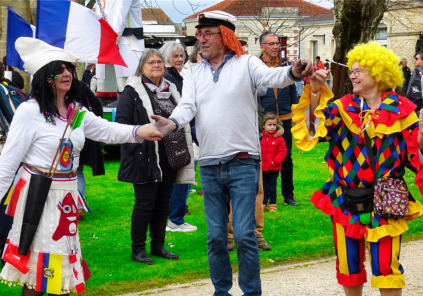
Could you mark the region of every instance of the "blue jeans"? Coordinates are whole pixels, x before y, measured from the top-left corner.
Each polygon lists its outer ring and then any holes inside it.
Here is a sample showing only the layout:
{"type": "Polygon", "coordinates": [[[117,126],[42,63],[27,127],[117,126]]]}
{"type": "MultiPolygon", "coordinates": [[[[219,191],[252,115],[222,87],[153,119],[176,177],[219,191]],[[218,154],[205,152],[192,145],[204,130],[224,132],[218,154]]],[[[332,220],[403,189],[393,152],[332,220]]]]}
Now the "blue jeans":
{"type": "Polygon", "coordinates": [[[185,215],[186,204],[191,185],[187,184],[174,184],[173,189],[171,195],[169,209],[169,220],[175,224],[180,225],[185,223],[184,217],[185,215]]]}
{"type": "Polygon", "coordinates": [[[261,286],[259,252],[254,231],[256,227],[255,214],[255,205],[259,179],[260,166],[258,160],[250,159],[240,159],[236,158],[224,164],[208,166],[200,166],[200,173],[204,197],[204,204],[206,220],[208,228],[207,232],[208,258],[211,279],[215,289],[214,296],[227,296],[232,286],[232,271],[227,244],[229,203],[232,202],[234,237],[237,246],[237,251],[239,270],[239,285],[245,296],[262,295],[261,286]]]}
{"type": "Polygon", "coordinates": [[[263,172],[262,177],[263,175],[263,186],[264,194],[263,203],[264,205],[271,204],[276,204],[277,195],[276,190],[277,180],[279,175],[279,171],[273,172],[274,171],[270,171],[268,172],[263,172]]]}

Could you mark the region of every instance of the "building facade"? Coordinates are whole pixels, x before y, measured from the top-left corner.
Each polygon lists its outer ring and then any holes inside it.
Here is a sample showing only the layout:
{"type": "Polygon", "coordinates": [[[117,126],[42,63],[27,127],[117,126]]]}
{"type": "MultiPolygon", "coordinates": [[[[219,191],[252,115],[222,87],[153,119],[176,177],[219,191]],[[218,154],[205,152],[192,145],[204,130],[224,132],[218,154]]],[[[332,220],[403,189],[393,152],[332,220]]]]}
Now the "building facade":
{"type": "Polygon", "coordinates": [[[300,32],[301,28],[297,25],[298,21],[303,20],[309,17],[327,12],[328,9],[313,4],[303,0],[279,1],[257,0],[226,0],[215,5],[203,10],[184,19],[186,27],[186,32],[188,36],[193,36],[196,30],[195,27],[197,23],[197,15],[203,12],[215,10],[219,10],[227,12],[237,17],[237,28],[238,38],[246,41],[248,43],[243,47],[247,53],[259,56],[261,53],[259,37],[264,31],[273,31],[278,35],[280,44],[280,55],[289,59],[293,59],[297,57],[299,53],[301,34],[305,35],[310,34],[316,30],[315,24],[311,23],[302,27],[303,31],[300,32]],[[269,4],[274,6],[268,8],[269,4]]]}

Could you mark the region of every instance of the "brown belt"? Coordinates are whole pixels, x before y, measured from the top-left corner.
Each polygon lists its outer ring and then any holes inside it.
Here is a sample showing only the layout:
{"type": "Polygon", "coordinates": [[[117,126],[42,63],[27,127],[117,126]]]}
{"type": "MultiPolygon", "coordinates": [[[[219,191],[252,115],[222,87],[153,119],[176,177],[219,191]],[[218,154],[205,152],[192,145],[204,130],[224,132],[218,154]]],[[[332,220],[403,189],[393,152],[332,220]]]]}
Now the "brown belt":
{"type": "Polygon", "coordinates": [[[248,152],[239,152],[236,156],[235,158],[249,158],[249,156],[248,152]]]}
{"type": "MultiPolygon", "coordinates": [[[[77,173],[76,171],[72,171],[70,172],[64,173],[60,173],[56,172],[54,175],[54,177],[68,177],[69,179],[77,175],[77,173]]],[[[46,176],[48,175],[48,172],[44,172],[40,170],[33,166],[26,164],[23,165],[27,167],[27,168],[39,174],[46,176]]]]}

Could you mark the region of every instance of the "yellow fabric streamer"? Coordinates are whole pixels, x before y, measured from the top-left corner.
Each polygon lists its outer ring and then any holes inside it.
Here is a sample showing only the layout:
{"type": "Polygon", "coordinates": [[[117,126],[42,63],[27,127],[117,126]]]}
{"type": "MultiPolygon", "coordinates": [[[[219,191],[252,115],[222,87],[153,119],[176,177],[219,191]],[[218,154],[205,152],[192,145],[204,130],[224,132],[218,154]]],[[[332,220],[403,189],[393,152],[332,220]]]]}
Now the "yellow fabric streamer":
{"type": "Polygon", "coordinates": [[[294,127],[291,130],[294,137],[298,141],[295,143],[298,148],[305,151],[310,151],[317,144],[320,137],[325,137],[327,134],[327,130],[325,124],[325,117],[322,111],[327,105],[328,101],[333,98],[333,94],[326,85],[323,85],[320,94],[320,99],[319,104],[315,110],[314,114],[318,123],[315,127],[315,134],[311,137],[307,127],[306,120],[307,119],[306,112],[310,105],[311,85],[308,85],[303,88],[303,94],[300,99],[299,104],[292,105],[294,127]]]}

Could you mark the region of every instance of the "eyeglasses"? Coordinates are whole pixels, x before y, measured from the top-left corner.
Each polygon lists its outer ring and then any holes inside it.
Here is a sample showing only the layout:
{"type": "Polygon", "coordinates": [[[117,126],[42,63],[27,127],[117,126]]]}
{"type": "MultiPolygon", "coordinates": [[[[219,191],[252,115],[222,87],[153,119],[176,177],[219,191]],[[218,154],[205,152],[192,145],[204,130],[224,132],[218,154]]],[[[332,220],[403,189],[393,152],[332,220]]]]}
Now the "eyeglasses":
{"type": "Polygon", "coordinates": [[[74,69],[71,67],[65,65],[65,66],[60,67],[57,71],[57,75],[59,75],[63,74],[66,69],[69,73],[73,73],[74,69]]]}
{"type": "Polygon", "coordinates": [[[278,46],[281,44],[278,42],[271,42],[269,43],[261,43],[263,44],[267,44],[272,47],[276,45],[278,46]]]}
{"type": "Polygon", "coordinates": [[[165,63],[162,61],[147,61],[146,64],[150,65],[148,66],[153,66],[157,64],[159,66],[161,66],[165,63]]]}
{"type": "Polygon", "coordinates": [[[209,40],[212,36],[213,35],[217,34],[221,34],[221,32],[214,33],[206,32],[204,33],[196,33],[195,36],[197,40],[201,40],[199,39],[203,36],[205,40],[209,40]]]}
{"type": "Polygon", "coordinates": [[[415,57],[414,60],[417,61],[419,59],[423,59],[421,58],[415,57]]]}
{"type": "Polygon", "coordinates": [[[348,70],[348,76],[352,76],[350,75],[354,74],[354,76],[359,77],[362,72],[366,72],[368,70],[364,69],[357,69],[353,70],[348,70]]]}

